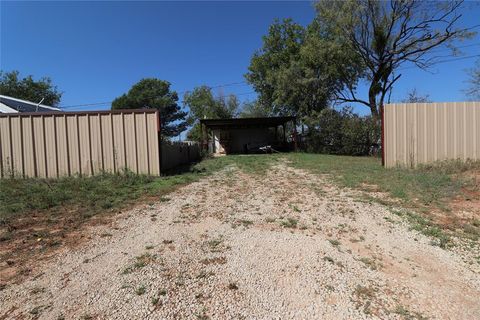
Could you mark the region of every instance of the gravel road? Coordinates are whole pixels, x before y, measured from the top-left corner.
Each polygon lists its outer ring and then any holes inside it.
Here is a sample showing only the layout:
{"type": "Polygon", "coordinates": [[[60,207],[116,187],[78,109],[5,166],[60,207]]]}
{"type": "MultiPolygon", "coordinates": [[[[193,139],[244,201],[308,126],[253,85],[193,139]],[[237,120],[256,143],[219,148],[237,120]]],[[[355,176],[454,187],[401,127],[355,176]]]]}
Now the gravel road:
{"type": "Polygon", "coordinates": [[[92,239],[73,249],[66,248],[52,260],[37,267],[33,275],[20,284],[8,286],[0,292],[0,319],[334,319],[411,319],[415,318],[452,319],[480,319],[480,274],[477,268],[464,262],[459,254],[431,245],[431,239],[409,230],[407,225],[382,205],[365,201],[358,192],[338,188],[328,183],[326,179],[292,168],[284,163],[274,167],[265,175],[248,175],[232,167],[169,194],[167,199],[142,206],[120,214],[113,225],[92,227],[86,231],[92,239]]]}

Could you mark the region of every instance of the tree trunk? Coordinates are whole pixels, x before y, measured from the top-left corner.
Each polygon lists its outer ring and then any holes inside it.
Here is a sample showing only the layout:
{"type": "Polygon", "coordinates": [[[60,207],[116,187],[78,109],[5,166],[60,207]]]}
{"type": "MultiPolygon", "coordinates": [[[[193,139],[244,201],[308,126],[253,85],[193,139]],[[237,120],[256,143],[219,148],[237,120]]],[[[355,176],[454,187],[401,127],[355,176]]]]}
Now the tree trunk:
{"type": "Polygon", "coordinates": [[[369,91],[369,101],[371,112],[372,117],[376,120],[380,119],[379,118],[379,116],[376,99],[376,95],[372,87],[371,87],[369,91]]]}

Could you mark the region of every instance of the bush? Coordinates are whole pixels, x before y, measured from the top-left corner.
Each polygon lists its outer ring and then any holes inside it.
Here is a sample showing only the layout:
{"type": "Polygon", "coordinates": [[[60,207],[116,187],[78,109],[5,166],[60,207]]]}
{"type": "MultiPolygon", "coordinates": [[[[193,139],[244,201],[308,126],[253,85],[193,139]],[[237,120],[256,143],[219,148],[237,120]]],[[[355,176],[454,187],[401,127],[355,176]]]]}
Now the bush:
{"type": "Polygon", "coordinates": [[[345,108],[339,111],[331,108],[323,109],[318,115],[311,117],[306,121],[309,128],[305,143],[305,149],[309,152],[324,153],[331,154],[360,156],[377,154],[379,149],[381,131],[380,124],[369,116],[362,117],[355,114],[349,108],[345,108]]]}

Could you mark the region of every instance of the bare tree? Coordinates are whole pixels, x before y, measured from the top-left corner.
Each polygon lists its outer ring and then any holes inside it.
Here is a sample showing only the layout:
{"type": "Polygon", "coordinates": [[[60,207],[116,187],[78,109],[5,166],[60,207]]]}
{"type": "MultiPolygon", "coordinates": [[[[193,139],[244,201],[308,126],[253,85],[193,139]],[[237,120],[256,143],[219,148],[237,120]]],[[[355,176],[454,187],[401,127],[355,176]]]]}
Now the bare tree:
{"type": "Polygon", "coordinates": [[[336,41],[343,41],[346,45],[345,50],[350,50],[361,58],[364,72],[360,78],[366,80],[369,85],[368,94],[368,100],[358,98],[356,90],[357,82],[346,83],[345,89],[336,93],[337,100],[343,102],[354,102],[364,104],[370,108],[372,116],[378,119],[383,109],[384,102],[389,91],[402,75],[398,72],[399,67],[407,63],[411,63],[422,69],[426,69],[435,64],[442,55],[435,48],[444,47],[455,50],[455,41],[471,37],[475,34],[471,28],[458,28],[458,22],[462,15],[459,11],[463,1],[436,2],[432,1],[404,0],[399,1],[353,0],[344,1],[321,1],[316,4],[317,18],[327,33],[336,35],[336,41]]]}
{"type": "Polygon", "coordinates": [[[422,95],[418,92],[416,88],[413,89],[407,93],[407,97],[401,101],[404,103],[426,103],[431,102],[428,94],[422,95]]]}
{"type": "Polygon", "coordinates": [[[479,59],[476,63],[475,67],[469,70],[469,77],[468,81],[470,85],[468,89],[466,90],[465,91],[467,95],[473,99],[479,99],[480,101],[480,61],[479,59]]]}

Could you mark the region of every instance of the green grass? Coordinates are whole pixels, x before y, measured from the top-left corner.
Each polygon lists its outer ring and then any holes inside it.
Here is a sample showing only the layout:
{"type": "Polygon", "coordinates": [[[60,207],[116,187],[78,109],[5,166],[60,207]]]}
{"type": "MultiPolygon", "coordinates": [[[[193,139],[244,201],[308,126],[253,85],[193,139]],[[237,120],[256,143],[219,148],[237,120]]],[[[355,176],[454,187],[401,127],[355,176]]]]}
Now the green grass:
{"type": "Polygon", "coordinates": [[[399,199],[405,203],[429,206],[433,205],[447,210],[447,205],[444,200],[459,194],[462,186],[468,185],[472,182],[458,177],[462,172],[472,169],[480,169],[480,162],[461,163],[455,161],[420,167],[416,169],[392,168],[387,170],[381,166],[380,159],[371,157],[353,157],[298,153],[287,155],[294,167],[305,169],[313,173],[322,174],[329,174],[333,181],[341,186],[362,189],[369,189],[388,193],[392,197],[399,199]]]}
{"type": "Polygon", "coordinates": [[[0,224],[7,223],[12,217],[16,217],[34,212],[48,212],[52,214],[75,210],[77,218],[87,218],[103,212],[121,208],[133,203],[143,197],[154,197],[161,201],[166,201],[164,195],[178,187],[198,180],[202,177],[209,175],[228,166],[234,165],[244,172],[254,174],[263,174],[279,156],[263,155],[239,156],[219,157],[205,160],[191,167],[188,171],[160,177],[154,177],[134,174],[130,172],[119,174],[110,174],[106,173],[91,177],[66,177],[58,179],[0,179],[0,224]]]}

